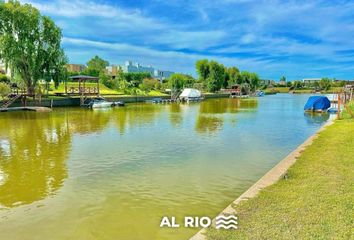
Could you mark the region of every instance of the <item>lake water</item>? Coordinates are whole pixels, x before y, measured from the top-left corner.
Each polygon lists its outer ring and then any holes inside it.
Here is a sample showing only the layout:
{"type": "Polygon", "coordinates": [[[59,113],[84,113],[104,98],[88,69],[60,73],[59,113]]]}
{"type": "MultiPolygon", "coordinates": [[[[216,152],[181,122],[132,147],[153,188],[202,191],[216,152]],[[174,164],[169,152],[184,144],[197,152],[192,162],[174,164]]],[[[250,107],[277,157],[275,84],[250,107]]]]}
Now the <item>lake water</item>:
{"type": "Polygon", "coordinates": [[[0,113],[0,239],[18,240],[107,239],[187,239],[199,229],[163,229],[159,227],[162,216],[175,216],[179,222],[185,216],[205,216],[214,217],[283,158],[317,130],[328,119],[329,115],[305,115],[302,109],[309,95],[298,95],[278,94],[255,99],[211,99],[200,103],[157,105],[144,103],[138,104],[129,104],[125,107],[106,110],[92,110],[77,108],[59,108],[50,113],[18,112],[0,113]]]}

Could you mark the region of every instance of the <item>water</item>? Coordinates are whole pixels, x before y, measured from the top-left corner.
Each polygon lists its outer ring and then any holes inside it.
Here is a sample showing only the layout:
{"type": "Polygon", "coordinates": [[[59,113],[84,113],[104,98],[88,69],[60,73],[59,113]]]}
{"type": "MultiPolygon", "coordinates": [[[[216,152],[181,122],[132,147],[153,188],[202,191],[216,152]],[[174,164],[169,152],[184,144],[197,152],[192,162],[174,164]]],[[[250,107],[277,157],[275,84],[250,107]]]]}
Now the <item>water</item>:
{"type": "Polygon", "coordinates": [[[316,131],[328,119],[328,115],[305,115],[302,109],[309,95],[297,95],[279,94],[255,99],[211,99],[201,103],[161,105],[145,104],[130,104],[125,107],[106,110],[92,110],[77,108],[56,109],[51,113],[17,112],[0,114],[0,239],[39,239],[86,239],[187,239],[199,229],[162,229],[158,227],[163,216],[175,216],[180,222],[183,216],[215,216],[290,152],[316,131]]]}

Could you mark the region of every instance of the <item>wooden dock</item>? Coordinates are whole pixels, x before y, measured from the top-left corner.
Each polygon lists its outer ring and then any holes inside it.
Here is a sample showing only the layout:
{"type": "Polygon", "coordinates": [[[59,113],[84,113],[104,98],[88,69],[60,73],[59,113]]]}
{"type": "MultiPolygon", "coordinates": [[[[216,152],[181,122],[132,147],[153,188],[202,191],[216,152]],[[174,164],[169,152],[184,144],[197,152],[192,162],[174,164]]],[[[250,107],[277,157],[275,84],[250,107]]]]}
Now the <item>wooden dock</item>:
{"type": "Polygon", "coordinates": [[[51,112],[52,110],[51,108],[45,107],[32,106],[30,107],[14,107],[4,108],[0,108],[0,112],[7,112],[22,111],[26,111],[43,112],[51,112]]]}

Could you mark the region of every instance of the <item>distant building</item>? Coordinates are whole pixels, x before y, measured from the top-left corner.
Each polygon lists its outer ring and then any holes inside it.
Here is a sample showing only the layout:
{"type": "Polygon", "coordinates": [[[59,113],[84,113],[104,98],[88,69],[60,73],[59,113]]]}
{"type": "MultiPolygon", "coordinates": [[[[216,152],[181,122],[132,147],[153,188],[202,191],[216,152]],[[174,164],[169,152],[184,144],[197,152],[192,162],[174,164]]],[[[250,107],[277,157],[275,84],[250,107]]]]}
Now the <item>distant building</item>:
{"type": "Polygon", "coordinates": [[[69,72],[83,72],[81,71],[85,70],[86,66],[82,64],[66,64],[66,67],[69,72]]]}
{"type": "Polygon", "coordinates": [[[115,78],[120,71],[122,71],[122,67],[118,65],[113,65],[106,67],[106,73],[112,76],[113,80],[115,78]]]}
{"type": "Polygon", "coordinates": [[[263,86],[275,85],[275,81],[274,80],[262,79],[260,81],[260,85],[263,86]]]}
{"type": "Polygon", "coordinates": [[[124,66],[122,66],[122,68],[123,72],[128,73],[150,73],[151,76],[155,75],[154,74],[154,68],[151,66],[150,65],[146,67],[142,66],[138,63],[133,64],[132,61],[126,61],[124,66]]]}
{"type": "Polygon", "coordinates": [[[322,79],[320,78],[305,78],[302,80],[305,86],[313,85],[315,83],[320,81],[322,79]]]}
{"type": "Polygon", "coordinates": [[[133,64],[132,61],[126,61],[124,66],[121,66],[120,69],[125,73],[150,73],[151,76],[161,81],[170,77],[175,72],[155,69],[150,65],[148,66],[142,66],[138,63],[133,64]]]}
{"type": "Polygon", "coordinates": [[[287,82],[283,80],[280,80],[279,83],[279,85],[284,86],[286,86],[287,82]]]}
{"type": "Polygon", "coordinates": [[[173,74],[175,73],[171,71],[155,70],[154,71],[154,77],[160,80],[161,81],[167,79],[173,74]]]}

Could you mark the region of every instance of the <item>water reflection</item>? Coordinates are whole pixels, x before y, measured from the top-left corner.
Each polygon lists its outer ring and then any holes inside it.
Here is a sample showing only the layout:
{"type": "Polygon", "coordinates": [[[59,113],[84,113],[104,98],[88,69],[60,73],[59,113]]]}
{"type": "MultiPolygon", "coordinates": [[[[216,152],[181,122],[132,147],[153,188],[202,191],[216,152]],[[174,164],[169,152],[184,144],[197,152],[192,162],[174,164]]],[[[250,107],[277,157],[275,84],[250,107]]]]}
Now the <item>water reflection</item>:
{"type": "Polygon", "coordinates": [[[68,126],[65,122],[65,118],[56,118],[49,114],[14,113],[1,118],[0,139],[0,206],[11,207],[30,203],[42,199],[58,190],[62,185],[64,180],[67,176],[67,169],[65,164],[71,144],[71,138],[68,126]],[[30,126],[27,121],[30,121],[30,126]]]}
{"type": "Polygon", "coordinates": [[[330,114],[326,112],[326,113],[307,112],[306,112],[304,114],[306,121],[310,124],[317,124],[319,125],[328,120],[330,116],[330,114]]]}
{"type": "Polygon", "coordinates": [[[235,126],[236,122],[236,117],[235,113],[242,111],[248,111],[252,110],[252,111],[256,110],[257,106],[258,106],[258,102],[256,98],[252,98],[248,99],[216,99],[210,100],[206,102],[201,102],[200,105],[198,116],[196,123],[195,128],[198,133],[206,133],[210,134],[222,130],[225,121],[223,115],[227,113],[232,114],[231,119],[232,126],[235,126]]]}

